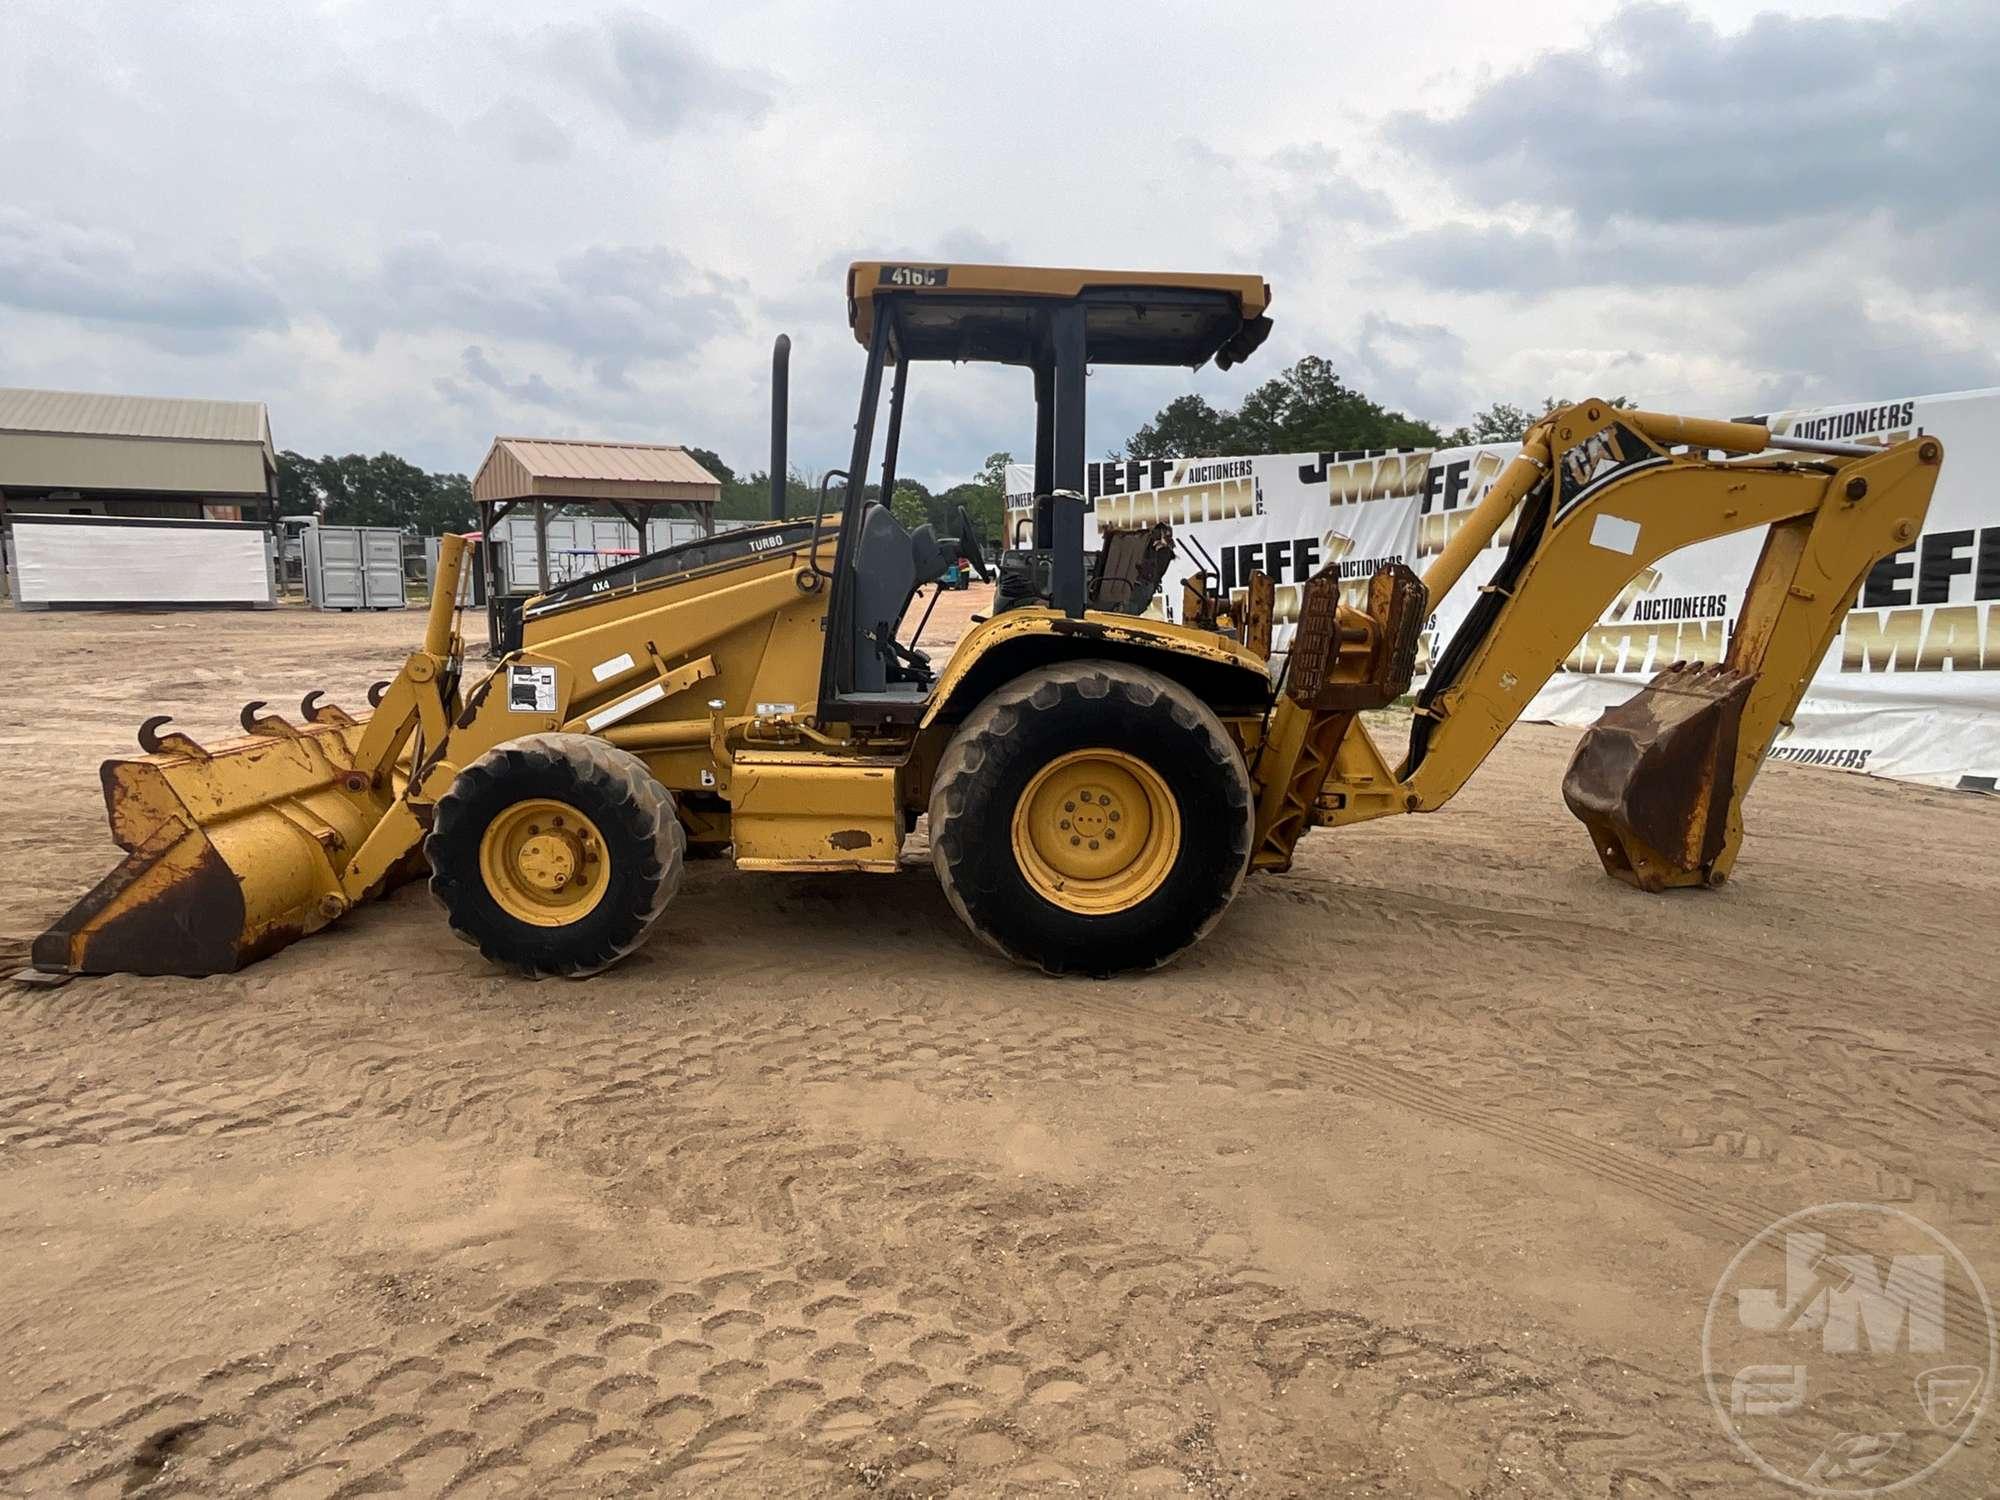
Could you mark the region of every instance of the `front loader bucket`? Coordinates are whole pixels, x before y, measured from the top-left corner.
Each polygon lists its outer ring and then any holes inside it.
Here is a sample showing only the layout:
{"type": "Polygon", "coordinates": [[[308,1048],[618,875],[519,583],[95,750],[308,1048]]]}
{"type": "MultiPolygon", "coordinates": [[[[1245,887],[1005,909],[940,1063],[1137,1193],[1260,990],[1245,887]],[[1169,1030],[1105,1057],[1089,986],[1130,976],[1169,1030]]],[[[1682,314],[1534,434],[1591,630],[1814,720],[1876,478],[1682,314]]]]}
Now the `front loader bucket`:
{"type": "Polygon", "coordinates": [[[1563,796],[1568,807],[1586,826],[1608,873],[1648,891],[1718,882],[1716,863],[1728,843],[1740,722],[1756,676],[1718,665],[1676,663],[1626,702],[1607,710],[1583,735],[1563,781],[1563,796]]]}
{"type": "Polygon", "coordinates": [[[158,719],[141,729],[141,744],[153,754],[107,759],[101,772],[112,833],[128,857],[32,944],[32,968],[48,974],[121,972],[194,976],[233,971],[323,926],[347,909],[339,871],[395,800],[397,785],[372,785],[352,769],[365,724],[334,708],[318,710],[317,721],[297,727],[275,716],[252,718],[260,703],[245,709],[245,726],[259,732],[208,751],[182,734],[157,735],[158,719]]]}

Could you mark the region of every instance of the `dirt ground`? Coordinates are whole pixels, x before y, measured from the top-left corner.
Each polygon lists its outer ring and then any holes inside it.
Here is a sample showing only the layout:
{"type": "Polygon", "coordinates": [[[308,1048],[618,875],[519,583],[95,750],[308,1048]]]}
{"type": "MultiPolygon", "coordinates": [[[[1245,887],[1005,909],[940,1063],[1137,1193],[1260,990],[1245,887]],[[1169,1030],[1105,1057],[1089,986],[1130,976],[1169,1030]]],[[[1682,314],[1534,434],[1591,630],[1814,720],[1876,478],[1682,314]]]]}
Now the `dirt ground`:
{"type": "MultiPolygon", "coordinates": [[[[1750,1235],[1794,1208],[1843,1198],[1902,1203],[1948,1233],[1999,1288],[2000,1065],[1996,1065],[2000,803],[1780,764],[1762,774],[1737,879],[1721,891],[1647,897],[1606,880],[1556,791],[1573,731],[1524,726],[1444,814],[1310,836],[1288,876],[1255,878],[1210,940],[1165,972],[1117,982],[1055,981],[1004,966],[961,931],[923,863],[896,877],[787,878],[697,863],[656,939],[621,968],[582,984],[509,978],[454,941],[417,885],[238,975],[202,980],[108,978],[0,995],[0,1494],[1192,1493],[1210,1495],[1729,1496],[1779,1493],[1723,1437],[1700,1381],[1701,1319],[1718,1276],[1750,1235]]],[[[12,954],[113,864],[94,768],[151,712],[220,739],[247,697],[289,705],[314,686],[351,705],[419,639],[421,616],[0,614],[1,952],[12,954]]],[[[1999,1436],[1987,1429],[1921,1494],[1973,1496],[2000,1488],[1999,1436]]],[[[942,604],[930,637],[951,635],[977,593],[942,604]]]]}

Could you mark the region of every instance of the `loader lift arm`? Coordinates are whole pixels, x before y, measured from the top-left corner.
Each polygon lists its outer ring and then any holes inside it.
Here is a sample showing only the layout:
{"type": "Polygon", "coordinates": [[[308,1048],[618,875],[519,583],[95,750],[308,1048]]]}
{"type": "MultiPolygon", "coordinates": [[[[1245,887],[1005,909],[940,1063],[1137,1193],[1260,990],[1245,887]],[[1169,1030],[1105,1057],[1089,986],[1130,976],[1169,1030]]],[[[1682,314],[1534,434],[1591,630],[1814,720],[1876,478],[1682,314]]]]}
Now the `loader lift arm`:
{"type": "Polygon", "coordinates": [[[1527,433],[1520,452],[1461,523],[1421,581],[1420,611],[1432,611],[1485,548],[1501,538],[1507,553],[1458,632],[1438,656],[1416,705],[1408,753],[1394,766],[1359,722],[1360,709],[1385,705],[1409,683],[1387,656],[1413,637],[1411,575],[1400,568],[1377,575],[1367,610],[1339,606],[1332,575],[1309,582],[1292,674],[1261,747],[1257,867],[1283,870],[1305,828],[1439,808],[1457,792],[1622,589],[1653,561],[1699,540],[1762,526],[1768,534],[1721,662],[1677,663],[1586,732],[1564,783],[1565,800],[1585,823],[1608,872],[1647,889],[1721,882],[1732,868],[1741,838],[1741,802],[1778,730],[1791,716],[1873,564],[1917,536],[1943,456],[1939,440],[1923,435],[1886,449],[1773,438],[1765,427],[1623,411],[1593,400],[1554,412],[1527,433]],[[1334,644],[1318,650],[1304,640],[1318,619],[1334,644]],[[1791,447],[1799,457],[1714,458],[1791,447]]]}

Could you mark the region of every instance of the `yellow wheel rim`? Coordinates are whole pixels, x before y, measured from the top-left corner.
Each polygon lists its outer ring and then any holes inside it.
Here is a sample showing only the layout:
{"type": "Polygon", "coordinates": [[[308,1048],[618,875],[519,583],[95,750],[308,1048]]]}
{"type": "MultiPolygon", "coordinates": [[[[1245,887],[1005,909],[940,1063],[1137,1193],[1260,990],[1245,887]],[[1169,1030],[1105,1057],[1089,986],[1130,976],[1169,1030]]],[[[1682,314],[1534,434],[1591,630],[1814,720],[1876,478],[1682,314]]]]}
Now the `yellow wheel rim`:
{"type": "Polygon", "coordinates": [[[1098,748],[1071,752],[1042,767],[1017,800],[1011,827],[1012,847],[1017,864],[1033,890],[1054,905],[1081,915],[1106,915],[1136,906],[1163,886],[1182,845],[1179,806],[1162,778],[1145,761],[1122,751],[1098,748]]]}
{"type": "Polygon", "coordinates": [[[481,840],[479,863],[486,890],[505,913],[521,921],[543,927],[566,926],[583,918],[602,901],[609,878],[609,859],[602,836],[595,824],[573,806],[555,799],[531,799],[508,806],[491,821],[481,840]]]}

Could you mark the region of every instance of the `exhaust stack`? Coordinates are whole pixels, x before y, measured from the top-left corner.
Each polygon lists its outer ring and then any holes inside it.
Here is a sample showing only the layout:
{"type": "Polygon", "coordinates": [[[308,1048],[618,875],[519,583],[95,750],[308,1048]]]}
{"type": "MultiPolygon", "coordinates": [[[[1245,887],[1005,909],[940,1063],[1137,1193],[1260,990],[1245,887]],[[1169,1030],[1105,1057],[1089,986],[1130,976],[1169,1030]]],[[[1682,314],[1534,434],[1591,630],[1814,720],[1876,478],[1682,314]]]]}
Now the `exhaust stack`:
{"type": "Polygon", "coordinates": [[[788,370],[791,342],[788,335],[779,334],[774,343],[772,362],[772,398],[769,479],[772,520],[784,520],[787,512],[788,455],[788,370]]]}

